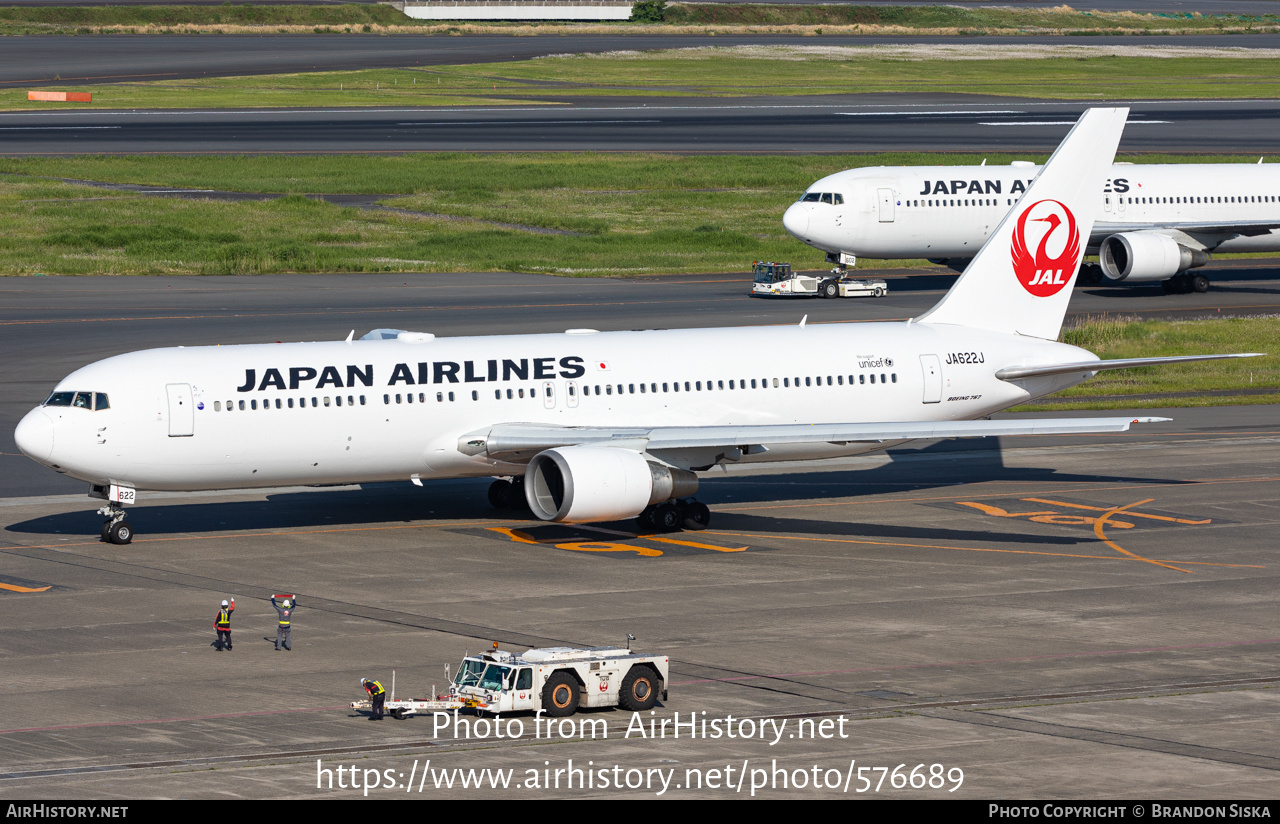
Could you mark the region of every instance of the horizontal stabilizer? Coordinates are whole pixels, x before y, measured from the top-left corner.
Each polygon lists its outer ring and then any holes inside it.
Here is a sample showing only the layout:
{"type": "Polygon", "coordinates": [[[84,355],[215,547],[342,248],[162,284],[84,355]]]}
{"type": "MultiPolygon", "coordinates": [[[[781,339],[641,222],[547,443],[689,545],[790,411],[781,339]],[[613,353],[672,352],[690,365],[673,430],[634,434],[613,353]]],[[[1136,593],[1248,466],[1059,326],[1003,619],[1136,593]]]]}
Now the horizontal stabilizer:
{"type": "Polygon", "coordinates": [[[1064,374],[1090,372],[1171,364],[1224,359],[1258,357],[1266,353],[1238,353],[1228,354],[1159,357],[1086,361],[1062,364],[1010,367],[998,370],[994,375],[999,379],[1009,381],[1064,374]]]}
{"type": "Polygon", "coordinates": [[[468,455],[517,456],[518,461],[546,449],[575,445],[610,446],[644,452],[696,448],[739,448],[746,455],[765,451],[769,445],[871,443],[918,439],[1036,435],[1052,435],[1126,432],[1133,423],[1164,422],[1167,418],[1112,417],[1108,418],[1068,418],[899,422],[840,424],[631,428],[625,427],[561,427],[531,424],[502,424],[461,437],[458,450],[468,455]]]}

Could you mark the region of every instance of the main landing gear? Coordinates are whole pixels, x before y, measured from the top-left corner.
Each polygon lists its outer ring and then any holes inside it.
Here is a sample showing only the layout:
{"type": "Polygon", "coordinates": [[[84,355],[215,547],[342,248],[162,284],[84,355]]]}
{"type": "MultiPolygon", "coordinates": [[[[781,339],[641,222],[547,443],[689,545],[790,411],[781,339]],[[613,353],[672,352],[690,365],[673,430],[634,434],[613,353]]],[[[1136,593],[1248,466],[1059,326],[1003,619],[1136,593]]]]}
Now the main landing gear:
{"type": "Polygon", "coordinates": [[[636,519],[641,531],[672,532],[683,530],[696,531],[706,529],[710,520],[710,511],[706,505],[691,498],[680,499],[646,507],[636,519]]]}
{"type": "Polygon", "coordinates": [[[499,509],[527,509],[528,505],[525,494],[523,477],[517,477],[510,480],[495,480],[488,489],[488,500],[493,507],[499,509]]]}
{"type": "Polygon", "coordinates": [[[1161,286],[1166,293],[1183,294],[1192,292],[1203,293],[1208,291],[1210,283],[1207,277],[1203,275],[1193,275],[1184,272],[1161,282],[1161,286]]]}
{"type": "Polygon", "coordinates": [[[101,529],[101,541],[119,545],[126,545],[131,543],[134,533],[131,525],[127,522],[124,508],[115,502],[106,504],[98,510],[97,514],[105,516],[109,519],[103,522],[101,529]]]}

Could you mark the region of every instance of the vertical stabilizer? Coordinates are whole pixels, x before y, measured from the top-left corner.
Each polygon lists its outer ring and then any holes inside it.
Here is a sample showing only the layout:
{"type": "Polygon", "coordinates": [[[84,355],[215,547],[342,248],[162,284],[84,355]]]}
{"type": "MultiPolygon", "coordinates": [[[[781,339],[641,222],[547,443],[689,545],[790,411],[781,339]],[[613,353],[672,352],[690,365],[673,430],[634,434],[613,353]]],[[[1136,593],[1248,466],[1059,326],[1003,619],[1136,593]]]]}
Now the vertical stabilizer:
{"type": "Polygon", "coordinates": [[[1125,108],[1093,108],[1085,111],[1033,182],[1023,197],[1017,202],[942,300],[916,322],[959,325],[1056,340],[1096,215],[1129,109],[1125,108]]]}

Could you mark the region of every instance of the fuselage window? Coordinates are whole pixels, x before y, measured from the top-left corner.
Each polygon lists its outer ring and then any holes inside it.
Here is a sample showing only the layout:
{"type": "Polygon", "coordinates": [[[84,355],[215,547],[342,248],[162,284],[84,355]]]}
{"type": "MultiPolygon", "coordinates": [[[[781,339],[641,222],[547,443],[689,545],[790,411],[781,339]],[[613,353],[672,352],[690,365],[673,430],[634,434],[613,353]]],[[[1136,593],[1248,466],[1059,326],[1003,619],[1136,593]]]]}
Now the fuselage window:
{"type": "Polygon", "coordinates": [[[290,408],[294,408],[295,404],[293,398],[288,398],[287,401],[287,407],[290,408]]]}
{"type": "Polygon", "coordinates": [[[221,402],[219,401],[215,401],[214,404],[214,411],[216,412],[220,412],[221,410],[221,402]]]}
{"type": "Polygon", "coordinates": [[[359,398],[360,405],[366,405],[366,396],[362,395],[359,398]]]}
{"type": "Polygon", "coordinates": [[[731,379],[729,382],[729,389],[732,390],[735,388],[735,381],[731,379]]]}
{"type": "Polygon", "coordinates": [[[783,386],[789,388],[790,386],[790,379],[788,378],[784,378],[783,381],[783,386]]]}
{"type": "Polygon", "coordinates": [[[318,405],[318,400],[316,397],[312,397],[311,400],[311,407],[315,409],[318,405]]]}
{"type": "Polygon", "coordinates": [[[501,390],[495,390],[495,399],[501,399],[501,390]]]}
{"type": "Polygon", "coordinates": [[[870,381],[871,385],[876,383],[876,378],[875,374],[871,374],[870,377],[870,381]]]}
{"type": "Polygon", "coordinates": [[[473,401],[479,400],[478,399],[478,391],[474,390],[472,392],[472,397],[473,401]]]}
{"type": "Polygon", "coordinates": [[[448,393],[448,397],[450,402],[454,402],[455,400],[455,395],[452,391],[448,393]]]}
{"type": "Polygon", "coordinates": [[[239,410],[244,411],[245,409],[245,401],[241,400],[238,402],[239,410]]]}
{"type": "Polygon", "coordinates": [[[406,397],[406,401],[411,404],[414,402],[414,398],[412,393],[408,393],[406,397]]]}
{"type": "Polygon", "coordinates": [[[438,391],[436,398],[437,402],[443,402],[443,393],[439,392],[438,391]]]}
{"type": "Polygon", "coordinates": [[[274,399],[275,407],[278,409],[283,408],[282,405],[282,400],[278,398],[274,399]]]}
{"type": "Polygon", "coordinates": [[[885,373],[881,373],[880,377],[880,381],[882,384],[886,382],[886,375],[885,373]]]}
{"type": "Polygon", "coordinates": [[[750,384],[750,388],[755,389],[757,388],[757,380],[755,379],[751,379],[750,384]]]}
{"type": "Polygon", "coordinates": [[[256,399],[252,400],[251,399],[250,405],[252,410],[256,410],[257,408],[257,403],[256,399]]]}
{"type": "Polygon", "coordinates": [[[860,385],[861,384],[865,384],[866,382],[866,374],[862,374],[858,376],[860,385]]]}
{"type": "Polygon", "coordinates": [[[398,404],[402,403],[402,395],[398,393],[395,396],[395,402],[398,404]]]}
{"type": "Polygon", "coordinates": [[[665,382],[662,385],[662,389],[663,393],[668,393],[669,391],[669,383],[665,382]]]}
{"type": "Polygon", "coordinates": [[[892,373],[891,375],[891,379],[893,383],[897,383],[897,377],[896,373],[892,373]]]}
{"type": "Polygon", "coordinates": [[[323,404],[326,408],[330,406],[330,397],[328,396],[324,396],[323,399],[323,404]]]}
{"type": "Polygon", "coordinates": [[[717,388],[721,390],[725,389],[724,388],[724,383],[721,379],[720,381],[717,381],[717,388]]]}
{"type": "Polygon", "coordinates": [[[390,395],[384,394],[384,404],[388,404],[390,403],[389,396],[390,395]]]}
{"type": "MultiPolygon", "coordinates": [[[[809,377],[805,377],[805,386],[811,386],[811,380],[809,377]]],[[[797,382],[798,384],[798,380],[797,378],[797,382]]]]}
{"type": "Polygon", "coordinates": [[[606,395],[612,395],[613,393],[613,386],[611,385],[606,385],[605,388],[606,391],[606,395]]]}
{"type": "Polygon", "coordinates": [[[657,391],[657,384],[655,383],[651,383],[650,385],[650,389],[651,393],[656,393],[657,391]]]}
{"type": "Polygon", "coordinates": [[[517,394],[519,398],[524,398],[525,394],[524,393],[524,388],[519,388],[517,394]]]}
{"type": "Polygon", "coordinates": [[[778,387],[778,379],[773,377],[772,381],[773,383],[773,387],[776,388],[778,387]]]}
{"type": "Polygon", "coordinates": [[[342,396],[335,396],[335,405],[339,407],[343,406],[343,400],[342,396]]]}

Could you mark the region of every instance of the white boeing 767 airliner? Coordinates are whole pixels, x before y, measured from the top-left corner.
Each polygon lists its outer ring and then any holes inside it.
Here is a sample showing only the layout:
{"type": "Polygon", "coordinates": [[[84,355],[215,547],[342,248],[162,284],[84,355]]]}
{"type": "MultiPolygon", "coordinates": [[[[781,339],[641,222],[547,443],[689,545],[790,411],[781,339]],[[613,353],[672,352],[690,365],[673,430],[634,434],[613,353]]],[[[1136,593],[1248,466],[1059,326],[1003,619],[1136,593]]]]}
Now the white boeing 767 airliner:
{"type": "MultiPolygon", "coordinates": [[[[1213,252],[1280,252],[1280,165],[1203,164],[1117,164],[1111,167],[1094,195],[1098,212],[1091,231],[1083,236],[1086,254],[1097,254],[1100,262],[1080,276],[1099,283],[1102,273],[1125,286],[1161,282],[1167,292],[1207,291],[1209,279],[1193,270],[1206,264],[1213,252]]],[[[1039,168],[1027,161],[1005,166],[871,167],[845,170],[816,181],[783,215],[783,227],[796,238],[827,253],[829,262],[847,264],[858,256],[887,259],[926,258],[961,271],[1009,212],[1020,207],[1039,168]]]]}
{"type": "Polygon", "coordinates": [[[134,533],[123,515],[139,490],[194,490],[495,476],[489,495],[495,506],[509,503],[519,489],[538,518],[571,523],[616,520],[640,515],[643,528],[666,530],[707,526],[709,509],[693,499],[698,472],[722,463],[802,460],[859,454],[917,438],[1124,431],[1132,418],[989,421],[986,415],[1081,382],[1103,369],[1232,355],[1102,361],[1087,351],[1056,342],[1102,187],[1123,128],[1127,109],[1095,109],[1085,113],[1029,188],[1021,206],[1005,219],[946,296],[926,314],[908,322],[599,333],[588,329],[555,334],[438,339],[430,334],[381,330],[352,341],[155,349],[112,357],[75,371],[21,421],[14,436],[24,454],[91,485],[91,494],[105,498],[103,540],[127,544],[134,533]]]}

